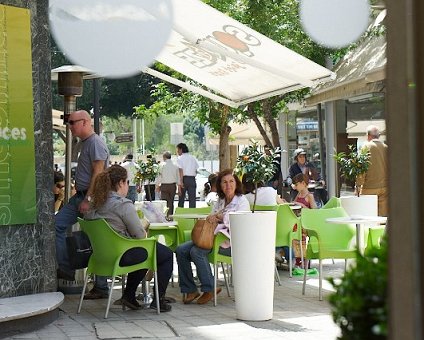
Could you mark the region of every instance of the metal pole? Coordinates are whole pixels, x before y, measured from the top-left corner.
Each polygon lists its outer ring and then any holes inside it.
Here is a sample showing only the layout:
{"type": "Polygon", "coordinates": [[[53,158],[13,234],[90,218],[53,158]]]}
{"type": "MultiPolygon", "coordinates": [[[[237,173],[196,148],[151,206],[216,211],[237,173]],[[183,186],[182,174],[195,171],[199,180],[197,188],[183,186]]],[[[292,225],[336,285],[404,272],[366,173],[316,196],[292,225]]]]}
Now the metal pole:
{"type": "Polygon", "coordinates": [[[321,172],[321,177],[325,182],[326,180],[326,165],[325,148],[324,135],[323,124],[323,120],[322,107],[320,103],[317,105],[318,119],[319,138],[320,152],[321,172]]]}
{"type": "Polygon", "coordinates": [[[100,85],[99,80],[100,79],[96,78],[92,80],[94,81],[93,82],[94,101],[93,105],[94,117],[93,116],[94,122],[94,130],[96,134],[100,134],[100,85]]]}
{"type": "Polygon", "coordinates": [[[145,133],[144,126],[144,119],[142,119],[141,122],[141,128],[142,132],[141,130],[142,138],[142,154],[145,155],[145,135],[144,131],[145,133]]]}
{"type": "MultiPolygon", "coordinates": [[[[69,125],[66,124],[66,143],[65,166],[65,202],[66,204],[71,196],[71,172],[72,150],[72,135],[69,128],[69,125]]],[[[76,110],[76,96],[64,96],[64,121],[67,122],[69,117],[70,113],[76,110]]]]}

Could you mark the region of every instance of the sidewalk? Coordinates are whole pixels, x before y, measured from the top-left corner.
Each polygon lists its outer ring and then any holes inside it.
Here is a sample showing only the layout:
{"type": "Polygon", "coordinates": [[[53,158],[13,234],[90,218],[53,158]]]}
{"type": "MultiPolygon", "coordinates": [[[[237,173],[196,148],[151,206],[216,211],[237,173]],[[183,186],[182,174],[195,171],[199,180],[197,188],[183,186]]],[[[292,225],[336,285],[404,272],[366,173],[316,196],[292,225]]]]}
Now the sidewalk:
{"type": "MultiPolygon", "coordinates": [[[[110,310],[108,320],[103,318],[107,300],[90,300],[84,301],[81,314],[76,314],[79,295],[66,295],[64,304],[60,308],[60,317],[53,323],[37,331],[14,336],[8,339],[70,339],[74,340],[109,339],[168,339],[172,338],[185,339],[299,339],[329,340],[334,339],[339,335],[339,328],[332,322],[330,307],[325,300],[331,288],[329,284],[324,281],[324,301],[318,301],[318,276],[309,278],[305,296],[301,295],[302,282],[300,277],[289,278],[288,271],[279,270],[282,286],[275,284],[274,315],[272,320],[263,322],[249,322],[237,320],[233,297],[228,297],[224,285],[221,293],[218,297],[218,304],[215,308],[212,302],[202,306],[196,304],[184,305],[181,300],[177,281],[174,288],[169,284],[167,295],[177,299],[171,312],[158,314],[154,310],[148,309],[135,311],[129,310],[123,311],[121,306],[112,305],[110,310]]],[[[324,263],[324,277],[332,276],[337,277],[343,273],[344,261],[338,261],[334,264],[330,261],[324,263]]],[[[121,288],[118,284],[113,291],[113,300],[119,299],[121,295],[121,288]]],[[[173,272],[176,274],[176,265],[173,272]]]]}

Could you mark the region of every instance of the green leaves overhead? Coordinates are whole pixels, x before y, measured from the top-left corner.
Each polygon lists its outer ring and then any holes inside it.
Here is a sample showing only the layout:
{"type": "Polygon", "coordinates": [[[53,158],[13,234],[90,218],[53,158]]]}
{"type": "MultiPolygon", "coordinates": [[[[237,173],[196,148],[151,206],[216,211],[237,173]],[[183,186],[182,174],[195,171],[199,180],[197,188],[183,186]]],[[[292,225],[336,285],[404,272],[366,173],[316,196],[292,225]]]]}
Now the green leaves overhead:
{"type": "Polygon", "coordinates": [[[258,142],[252,139],[251,142],[252,144],[246,147],[240,154],[237,159],[235,173],[239,176],[244,177],[247,182],[254,183],[266,183],[272,178],[276,170],[278,154],[274,150],[270,150],[268,154],[261,150],[258,142]]]}

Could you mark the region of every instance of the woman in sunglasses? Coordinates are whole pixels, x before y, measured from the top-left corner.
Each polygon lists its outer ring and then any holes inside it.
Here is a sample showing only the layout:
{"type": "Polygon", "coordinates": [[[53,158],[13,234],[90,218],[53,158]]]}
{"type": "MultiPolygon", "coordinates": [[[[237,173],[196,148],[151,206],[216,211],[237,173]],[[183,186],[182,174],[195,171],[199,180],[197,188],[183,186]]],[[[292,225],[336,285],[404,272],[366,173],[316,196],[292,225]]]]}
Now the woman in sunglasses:
{"type": "Polygon", "coordinates": [[[54,173],[54,184],[53,191],[55,198],[55,203],[54,205],[55,213],[58,212],[61,207],[62,209],[64,198],[64,191],[65,185],[64,176],[62,172],[56,171],[54,173]]]}

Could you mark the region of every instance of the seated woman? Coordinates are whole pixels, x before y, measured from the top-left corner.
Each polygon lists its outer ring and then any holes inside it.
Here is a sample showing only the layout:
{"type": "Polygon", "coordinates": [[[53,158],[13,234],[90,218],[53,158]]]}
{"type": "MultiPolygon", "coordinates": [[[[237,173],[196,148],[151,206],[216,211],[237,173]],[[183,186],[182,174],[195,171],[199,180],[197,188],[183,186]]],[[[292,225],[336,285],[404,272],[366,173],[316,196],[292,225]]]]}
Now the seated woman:
{"type": "MultiPolygon", "coordinates": [[[[177,261],[178,265],[179,281],[181,292],[186,295],[183,300],[184,304],[189,304],[200,296],[195,283],[191,266],[192,261],[195,265],[197,270],[197,275],[200,281],[201,285],[202,296],[197,301],[198,304],[205,304],[213,298],[213,277],[210,265],[208,259],[208,254],[212,251],[199,248],[194,245],[191,240],[177,247],[176,252],[177,261]]],[[[248,201],[242,194],[242,184],[236,175],[234,175],[232,169],[228,169],[219,173],[217,179],[217,187],[218,199],[207,219],[211,223],[215,222],[219,223],[214,232],[222,232],[228,236],[229,222],[229,212],[238,211],[249,211],[250,207],[248,201]]],[[[230,255],[231,251],[228,244],[222,244],[220,248],[219,252],[225,255],[230,255]]],[[[217,295],[221,290],[221,288],[217,288],[217,295]]]]}
{"type": "MultiPolygon", "coordinates": [[[[272,187],[267,186],[263,186],[262,182],[257,183],[256,198],[256,205],[262,205],[266,206],[270,205],[270,206],[278,204],[286,203],[287,202],[277,194],[277,190],[272,187]]],[[[246,181],[246,177],[244,175],[242,181],[245,196],[251,206],[254,204],[255,194],[255,188],[253,183],[246,181]]]]}
{"type": "MultiPolygon", "coordinates": [[[[277,194],[277,190],[272,187],[264,187],[262,183],[258,183],[257,186],[256,205],[269,206],[273,206],[279,204],[288,203],[283,199],[277,194]]],[[[247,182],[244,175],[242,180],[245,196],[251,206],[254,204],[255,194],[255,190],[254,183],[247,182]]],[[[279,262],[284,262],[283,257],[288,258],[287,253],[288,255],[289,247],[276,247],[275,260],[279,262]]]]}
{"type": "Polygon", "coordinates": [[[208,182],[205,183],[204,188],[205,201],[208,206],[212,206],[217,202],[218,198],[217,190],[216,185],[217,177],[217,173],[213,173],[208,176],[208,182]]]}
{"type": "Polygon", "coordinates": [[[54,184],[53,191],[55,199],[55,202],[54,207],[55,213],[57,212],[62,208],[64,199],[65,190],[65,182],[63,173],[58,171],[54,171],[54,184]]]}
{"type": "MultiPolygon", "coordinates": [[[[90,210],[83,217],[87,219],[97,219],[104,218],[114,230],[125,237],[141,239],[146,237],[146,230],[143,228],[132,201],[126,198],[129,184],[126,169],[118,165],[113,165],[98,175],[95,180],[90,210]]],[[[161,312],[166,312],[171,310],[171,306],[165,300],[165,294],[169,280],[172,274],[173,268],[173,254],[171,250],[162,244],[157,243],[157,249],[158,287],[161,312]]],[[[141,281],[147,273],[147,269],[143,269],[129,273],[126,286],[121,300],[124,305],[131,309],[138,309],[141,307],[135,298],[136,290],[141,281]]],[[[142,248],[133,248],[125,253],[120,260],[120,265],[125,266],[132,265],[146,260],[146,251],[142,248]]],[[[155,296],[149,308],[156,309],[155,296]]]]}

